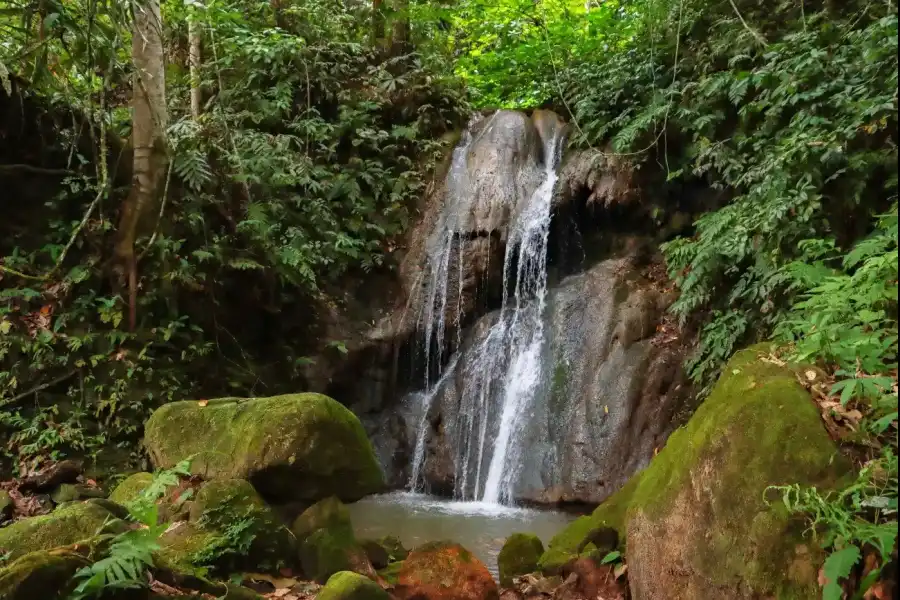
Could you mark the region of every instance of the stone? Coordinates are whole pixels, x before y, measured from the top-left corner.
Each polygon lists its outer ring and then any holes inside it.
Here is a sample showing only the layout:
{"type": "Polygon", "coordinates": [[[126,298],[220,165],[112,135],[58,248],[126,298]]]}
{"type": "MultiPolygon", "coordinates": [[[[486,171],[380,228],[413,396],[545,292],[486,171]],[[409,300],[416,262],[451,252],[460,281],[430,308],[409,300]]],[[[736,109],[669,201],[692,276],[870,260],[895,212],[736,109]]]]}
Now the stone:
{"type": "Polygon", "coordinates": [[[122,505],[126,506],[137,499],[150,485],[153,481],[153,477],[152,473],[140,472],[129,476],[118,484],[109,495],[110,500],[122,505]]]}
{"type": "Polygon", "coordinates": [[[432,542],[412,551],[400,569],[394,593],[401,600],[499,600],[499,591],[496,583],[486,566],[462,546],[451,542],[432,542]]]}
{"type": "Polygon", "coordinates": [[[253,540],[243,555],[237,559],[241,567],[248,569],[252,568],[279,567],[295,564],[296,540],[271,509],[263,500],[248,481],[240,479],[218,479],[206,482],[202,485],[190,505],[189,516],[191,522],[208,531],[221,532],[237,523],[246,522],[248,533],[253,535],[253,540]]]}
{"type": "Polygon", "coordinates": [[[317,600],[391,600],[389,594],[370,579],[357,573],[346,571],[342,571],[331,576],[316,597],[317,600]]]}
{"type": "Polygon", "coordinates": [[[544,551],[543,543],[536,535],[525,533],[517,533],[512,535],[507,539],[497,557],[500,585],[506,587],[511,586],[514,578],[536,571],[538,566],[538,562],[544,551]]]}
{"type": "Polygon", "coordinates": [[[36,474],[29,476],[22,480],[19,486],[20,491],[32,493],[49,492],[62,483],[74,483],[83,471],[83,465],[80,461],[72,460],[65,460],[53,464],[36,474]]]}
{"type": "Polygon", "coordinates": [[[376,574],[364,548],[357,542],[347,508],[335,497],[329,497],[311,506],[296,518],[292,526],[292,531],[299,545],[299,556],[304,575],[320,583],[325,583],[331,575],[341,571],[353,571],[374,579],[376,574]]]}
{"type": "Polygon", "coordinates": [[[0,554],[8,552],[10,561],[29,553],[66,546],[91,539],[101,533],[118,533],[127,529],[127,524],[100,504],[92,501],[65,504],[49,514],[22,519],[0,529],[0,554]]]}
{"type": "Polygon", "coordinates": [[[625,533],[631,593],[636,600],[728,598],[747,600],[763,597],[794,598],[818,597],[817,574],[825,555],[811,548],[802,535],[804,524],[789,515],[776,493],[766,492],[769,486],[795,483],[830,490],[849,472],[849,466],[823,428],[816,405],[796,379],[794,371],[765,360],[771,346],[763,344],[739,352],[728,362],[712,392],[684,427],[674,432],[650,465],[588,516],[578,519],[552,539],[540,562],[542,570],[553,571],[575,558],[579,543],[596,527],[608,526],[625,533]]]}
{"type": "Polygon", "coordinates": [[[361,540],[360,544],[373,567],[377,570],[386,568],[391,563],[391,557],[387,549],[376,540],[361,540]]]}
{"type": "Polygon", "coordinates": [[[65,483],[60,485],[49,495],[56,505],[70,502],[92,498],[104,498],[105,494],[101,489],[83,484],[71,484],[65,483]]]}
{"type": "Polygon", "coordinates": [[[327,396],[309,393],[250,399],[228,398],[200,402],[184,401],[168,403],[156,410],[145,425],[145,445],[154,464],[161,468],[170,468],[183,459],[192,457],[191,471],[206,479],[247,479],[267,500],[283,502],[318,499],[333,495],[347,501],[354,501],[383,488],[383,477],[371,445],[360,422],[350,410],[327,396]]]}
{"type": "Polygon", "coordinates": [[[41,550],[24,554],[12,561],[0,566],[0,597],[4,600],[66,600],[75,586],[73,579],[74,574],[89,563],[84,558],[74,553],[60,550],[56,551],[41,550]]]}

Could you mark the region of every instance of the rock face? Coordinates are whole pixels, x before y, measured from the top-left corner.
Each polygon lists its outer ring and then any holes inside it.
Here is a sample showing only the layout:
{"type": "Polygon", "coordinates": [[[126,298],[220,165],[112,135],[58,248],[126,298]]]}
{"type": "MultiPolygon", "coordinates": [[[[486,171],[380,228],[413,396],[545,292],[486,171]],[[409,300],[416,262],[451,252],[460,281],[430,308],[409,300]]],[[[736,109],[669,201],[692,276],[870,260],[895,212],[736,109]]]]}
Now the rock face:
{"type": "Polygon", "coordinates": [[[0,529],[0,554],[9,553],[8,559],[12,560],[33,552],[49,550],[87,540],[102,532],[117,533],[125,530],[127,526],[119,517],[124,515],[114,515],[100,502],[87,501],[83,502],[67,504],[48,514],[24,519],[0,529]]]}
{"type": "Polygon", "coordinates": [[[719,382],[685,427],[672,434],[665,447],[647,468],[598,508],[591,516],[578,519],[553,539],[541,560],[541,567],[548,571],[574,558],[587,532],[604,525],[625,532],[631,591],[635,600],[730,598],[738,600],[766,597],[813,598],[818,593],[816,578],[823,556],[801,537],[803,525],[789,518],[777,494],[769,494],[770,504],[764,498],[767,486],[794,483],[828,489],[848,468],[822,426],[816,407],[790,370],[763,360],[768,347],[758,346],[739,352],[727,365],[719,382]]]}
{"type": "Polygon", "coordinates": [[[499,592],[496,584],[486,566],[460,545],[448,542],[435,542],[413,550],[400,568],[395,594],[401,600],[499,600],[499,592]]]}
{"type": "Polygon", "coordinates": [[[537,570],[539,560],[544,551],[543,544],[537,536],[531,534],[517,533],[509,537],[497,557],[499,577],[501,586],[507,587],[512,585],[513,578],[533,572],[537,570]]]}
{"type": "Polygon", "coordinates": [[[353,501],[381,489],[383,484],[381,471],[363,427],[353,413],[331,398],[318,394],[294,394],[267,398],[244,399],[228,398],[199,403],[186,401],[167,404],[158,409],[145,424],[145,445],[155,465],[166,469],[193,455],[191,466],[193,472],[207,479],[248,479],[264,497],[274,501],[314,500],[334,494],[345,500],[353,501]]]}
{"type": "MultiPolygon", "coordinates": [[[[624,484],[632,474],[648,464],[654,452],[677,424],[676,413],[684,406],[689,390],[681,366],[685,352],[676,337],[656,331],[671,298],[641,274],[639,269],[629,258],[604,261],[582,274],[568,277],[550,290],[545,325],[546,343],[540,361],[544,384],[538,392],[526,434],[530,451],[522,465],[516,497],[527,501],[549,504],[564,502],[599,503],[624,484]]],[[[431,426],[426,438],[424,476],[433,492],[470,497],[474,489],[473,443],[467,436],[473,414],[500,415],[501,396],[489,396],[487,408],[463,403],[463,398],[480,398],[472,390],[483,356],[471,349],[488,347],[480,336],[488,335],[498,313],[490,313],[471,327],[455,365],[450,367],[428,417],[431,426]]],[[[496,424],[491,422],[485,429],[487,447],[496,424]]]]}

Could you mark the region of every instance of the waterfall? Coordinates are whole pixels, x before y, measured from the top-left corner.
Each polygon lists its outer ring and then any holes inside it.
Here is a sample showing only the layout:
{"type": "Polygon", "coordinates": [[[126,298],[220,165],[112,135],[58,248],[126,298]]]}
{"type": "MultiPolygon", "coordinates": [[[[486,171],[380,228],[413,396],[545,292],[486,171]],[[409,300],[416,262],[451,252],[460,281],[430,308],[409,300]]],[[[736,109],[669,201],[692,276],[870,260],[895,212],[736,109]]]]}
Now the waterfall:
{"type": "MultiPolygon", "coordinates": [[[[496,157],[502,151],[491,147],[481,152],[496,160],[490,167],[472,174],[472,150],[479,137],[490,134],[502,138],[504,131],[494,131],[493,116],[487,123],[472,122],[454,152],[447,178],[446,201],[427,247],[429,275],[426,279],[425,296],[419,318],[424,340],[426,382],[424,390],[414,395],[420,409],[409,487],[413,491],[422,491],[429,421],[428,416],[434,402],[446,398],[454,384],[454,400],[458,405],[453,422],[446,425],[452,431],[455,471],[454,495],[461,500],[478,500],[489,503],[509,503],[523,459],[523,429],[542,380],[541,354],[545,345],[543,319],[547,293],[547,246],[551,216],[551,202],[564,140],[561,126],[544,133],[527,122],[534,132],[528,140],[541,138],[532,161],[521,158],[526,152],[512,142],[506,142],[516,164],[506,164],[496,157]],[[503,297],[498,316],[466,350],[465,361],[457,354],[432,384],[432,360],[441,365],[450,290],[454,292],[457,304],[461,302],[464,276],[463,241],[465,235],[493,233],[500,222],[506,245],[503,267],[503,297]]],[[[457,306],[456,319],[462,310],[457,306]]]]}

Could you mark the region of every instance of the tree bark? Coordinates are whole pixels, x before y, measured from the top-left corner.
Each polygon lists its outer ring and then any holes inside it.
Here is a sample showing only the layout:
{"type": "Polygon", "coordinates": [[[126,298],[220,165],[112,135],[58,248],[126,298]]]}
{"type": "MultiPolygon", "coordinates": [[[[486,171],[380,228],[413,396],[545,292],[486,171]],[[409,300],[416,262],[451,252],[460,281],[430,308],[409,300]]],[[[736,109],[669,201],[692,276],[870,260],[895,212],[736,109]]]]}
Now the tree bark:
{"type": "Polygon", "coordinates": [[[374,47],[383,49],[383,47],[385,36],[385,16],[383,10],[383,0],[372,0],[372,46],[374,47]]]}
{"type": "Polygon", "coordinates": [[[116,267],[121,283],[127,279],[129,307],[129,327],[134,330],[136,323],[136,305],[137,283],[135,242],[142,219],[160,197],[168,161],[165,134],[167,122],[162,25],[159,0],[133,0],[134,24],[132,47],[134,69],[132,131],[133,159],[133,177],[131,191],[122,206],[114,254],[116,267]]]}
{"type": "Polygon", "coordinates": [[[202,94],[200,76],[201,54],[201,36],[199,28],[194,15],[188,17],[189,57],[190,85],[190,101],[192,118],[195,120],[199,118],[201,111],[202,94]]]}
{"type": "Polygon", "coordinates": [[[395,16],[392,24],[391,43],[391,56],[399,56],[406,53],[409,48],[410,29],[409,12],[409,0],[394,0],[394,6],[395,16]]]}

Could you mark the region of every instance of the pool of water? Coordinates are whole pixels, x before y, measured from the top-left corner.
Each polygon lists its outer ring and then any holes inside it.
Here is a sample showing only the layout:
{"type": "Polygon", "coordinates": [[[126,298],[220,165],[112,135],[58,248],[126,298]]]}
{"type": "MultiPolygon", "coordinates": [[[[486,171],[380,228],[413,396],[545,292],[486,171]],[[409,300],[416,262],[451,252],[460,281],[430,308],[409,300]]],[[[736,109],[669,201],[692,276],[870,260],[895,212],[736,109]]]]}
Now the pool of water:
{"type": "Polygon", "coordinates": [[[360,538],[372,538],[388,535],[396,536],[410,549],[431,541],[450,540],[460,543],[484,562],[493,575],[497,577],[496,557],[507,537],[513,533],[530,532],[540,537],[545,544],[575,516],[557,511],[511,507],[475,502],[457,502],[425,495],[406,493],[391,493],[368,497],[349,506],[356,535],[360,538]]]}

